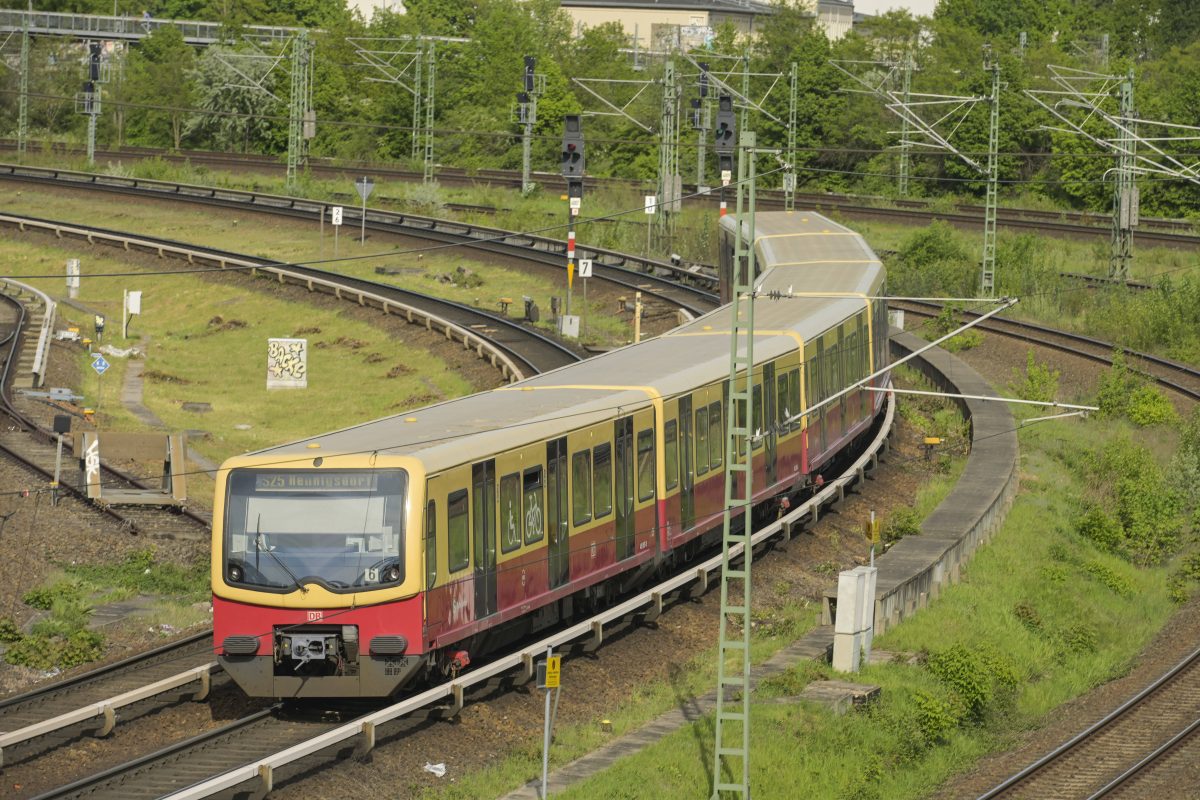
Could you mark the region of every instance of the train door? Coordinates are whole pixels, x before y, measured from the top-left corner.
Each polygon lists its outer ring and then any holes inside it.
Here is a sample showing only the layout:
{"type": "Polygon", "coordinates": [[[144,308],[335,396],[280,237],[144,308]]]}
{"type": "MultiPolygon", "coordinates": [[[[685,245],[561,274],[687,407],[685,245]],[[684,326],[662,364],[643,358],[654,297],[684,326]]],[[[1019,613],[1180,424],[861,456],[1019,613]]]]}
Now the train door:
{"type": "Polygon", "coordinates": [[[762,381],[758,388],[763,399],[763,420],[756,420],[756,425],[760,426],[764,433],[765,451],[765,464],[766,486],[772,486],[776,481],[777,431],[777,419],[775,389],[775,364],[768,363],[763,366],[762,381]]]}
{"type": "Polygon", "coordinates": [[[565,437],[547,443],[547,515],[549,587],[555,588],[565,583],[569,576],[568,514],[569,510],[567,478],[567,443],[565,437]]]}
{"type": "Polygon", "coordinates": [[[475,612],[477,619],[493,614],[497,610],[496,539],[496,484],[494,459],[473,465],[472,472],[472,483],[474,558],[475,612]]]}
{"type": "Polygon", "coordinates": [[[633,418],[627,417],[615,422],[614,435],[615,439],[616,539],[617,550],[616,557],[618,561],[633,556],[635,536],[635,516],[634,511],[635,501],[634,474],[636,466],[636,456],[633,439],[633,418]]]}
{"type": "Polygon", "coordinates": [[[681,528],[686,531],[695,524],[695,501],[694,490],[695,476],[693,458],[693,432],[692,399],[688,396],[679,399],[678,413],[680,444],[679,456],[681,511],[681,528]]]}

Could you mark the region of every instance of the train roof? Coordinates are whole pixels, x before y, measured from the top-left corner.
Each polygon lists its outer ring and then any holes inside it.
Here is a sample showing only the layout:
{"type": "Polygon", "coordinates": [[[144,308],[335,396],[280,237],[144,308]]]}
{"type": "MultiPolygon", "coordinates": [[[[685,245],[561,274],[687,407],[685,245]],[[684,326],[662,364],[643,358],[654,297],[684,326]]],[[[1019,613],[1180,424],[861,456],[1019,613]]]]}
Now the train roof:
{"type": "MultiPolygon", "coordinates": [[[[722,307],[655,339],[615,350],[503,387],[258,452],[308,460],[314,455],[308,444],[318,442],[324,455],[374,452],[419,456],[430,473],[530,442],[535,442],[612,418],[614,409],[633,411],[651,404],[653,396],[672,396],[728,376],[729,307],[722,307]]],[[[757,283],[761,295],[755,302],[756,357],[775,359],[863,308],[864,299],[880,292],[883,268],[860,235],[816,213],[774,212],[755,215],[756,247],[762,273],[757,283]],[[789,292],[797,296],[768,299],[764,294],[772,291],[789,292]]],[[[732,231],[733,219],[725,216],[721,225],[732,231]]]]}

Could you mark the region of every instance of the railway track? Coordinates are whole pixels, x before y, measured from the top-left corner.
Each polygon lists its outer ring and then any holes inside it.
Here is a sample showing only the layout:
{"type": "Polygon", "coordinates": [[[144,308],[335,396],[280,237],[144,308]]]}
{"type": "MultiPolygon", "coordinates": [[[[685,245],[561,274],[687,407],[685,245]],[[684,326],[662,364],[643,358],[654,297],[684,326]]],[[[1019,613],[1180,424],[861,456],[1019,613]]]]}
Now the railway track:
{"type": "MultiPolygon", "coordinates": [[[[9,420],[0,432],[0,450],[11,460],[17,462],[49,483],[54,480],[57,454],[57,441],[55,435],[35,421],[11,393],[24,336],[23,328],[27,315],[25,309],[31,298],[24,302],[6,295],[8,302],[17,304],[19,319],[15,322],[10,341],[9,353],[0,372],[0,416],[9,420]]],[[[96,507],[97,512],[106,515],[135,533],[168,538],[201,539],[207,537],[211,520],[205,513],[150,506],[96,507]]],[[[121,489],[149,489],[149,484],[107,464],[101,463],[102,479],[106,487],[121,489]]],[[[67,465],[60,477],[60,489],[81,498],[86,496],[79,471],[67,465]]]]}
{"type": "Polygon", "coordinates": [[[177,641],[63,681],[52,683],[0,701],[0,762],[6,770],[89,735],[107,735],[117,723],[118,715],[121,723],[129,722],[185,698],[200,700],[207,698],[216,664],[212,650],[211,631],[203,631],[177,641]]]}
{"type": "MultiPolygon", "coordinates": [[[[976,326],[980,330],[988,331],[1089,360],[1095,363],[1111,366],[1115,345],[1109,342],[1032,323],[998,317],[993,317],[976,326]]],[[[1150,354],[1138,352],[1129,348],[1119,347],[1128,359],[1129,366],[1144,373],[1159,386],[1193,401],[1200,401],[1200,370],[1186,364],[1150,354]]],[[[936,317],[945,306],[936,302],[905,301],[891,303],[892,307],[923,317],[936,317]]],[[[958,312],[968,318],[980,316],[972,312],[958,312]]]]}
{"type": "MultiPolygon", "coordinates": [[[[891,220],[908,224],[925,224],[932,219],[941,219],[963,227],[983,227],[984,207],[959,203],[949,211],[935,210],[929,200],[880,198],[828,193],[796,193],[795,200],[800,206],[819,211],[835,211],[853,219],[891,220]]],[[[999,207],[996,215],[999,227],[1047,232],[1059,235],[1093,238],[1110,236],[1111,215],[1092,212],[1053,211],[999,207]]],[[[97,160],[158,159],[178,163],[188,163],[216,170],[250,171],[275,175],[284,173],[286,167],[278,157],[196,151],[173,153],[159,148],[128,148],[96,151],[97,160]]],[[[352,180],[364,173],[404,182],[422,182],[423,171],[398,168],[394,164],[374,162],[339,162],[332,159],[310,158],[306,168],[314,175],[352,180]]],[[[1185,220],[1143,218],[1136,235],[1139,240],[1161,245],[1194,248],[1200,246],[1195,226],[1185,220]]],[[[439,166],[435,177],[441,185],[454,186],[490,185],[520,189],[522,178],[518,171],[492,169],[466,170],[439,166]]],[[[646,181],[593,177],[588,179],[593,185],[632,189],[646,189],[646,181]]],[[[757,198],[763,210],[784,208],[784,193],[776,190],[760,190],[757,198]]],[[[556,193],[562,188],[562,177],[556,174],[533,172],[532,181],[556,193]]],[[[696,185],[684,184],[683,193],[691,196],[686,202],[716,207],[717,195],[696,195],[696,185]]],[[[0,151],[16,152],[15,141],[0,142],[0,151]]],[[[463,210],[494,211],[485,207],[463,206],[463,210]]],[[[61,147],[64,156],[72,152],[69,148],[61,147]]]]}
{"type": "MultiPolygon", "coordinates": [[[[173,183],[115,177],[64,170],[25,167],[0,164],[0,179],[54,186],[91,189],[148,198],[154,197],[243,210],[250,209],[285,216],[316,221],[329,214],[330,203],[316,200],[173,183]]],[[[468,246],[472,249],[543,265],[561,271],[566,263],[567,241],[405,213],[366,209],[366,227],[371,230],[427,241],[468,246]]],[[[593,276],[632,291],[643,291],[696,316],[716,308],[717,277],[705,271],[577,243],[576,256],[593,260],[593,276]]],[[[344,216],[347,226],[361,223],[361,210],[346,206],[344,216]]]]}
{"type": "Polygon", "coordinates": [[[1120,797],[1149,797],[1148,788],[1156,778],[1155,771],[1178,768],[1169,761],[1187,746],[1192,756],[1196,753],[1196,733],[1200,725],[1200,650],[1196,650],[1175,667],[1111,713],[1058,748],[981,796],[979,800],[1061,797],[1083,798],[1120,797]]]}

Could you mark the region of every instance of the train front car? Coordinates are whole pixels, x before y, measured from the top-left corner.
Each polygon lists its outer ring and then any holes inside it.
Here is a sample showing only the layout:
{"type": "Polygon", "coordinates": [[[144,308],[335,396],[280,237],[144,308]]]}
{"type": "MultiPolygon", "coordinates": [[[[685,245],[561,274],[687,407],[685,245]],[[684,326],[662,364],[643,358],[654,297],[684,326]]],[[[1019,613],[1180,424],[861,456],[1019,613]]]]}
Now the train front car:
{"type": "Polygon", "coordinates": [[[423,668],[421,570],[410,565],[420,564],[419,520],[425,475],[416,459],[381,455],[325,455],[310,446],[294,445],[229,460],[221,469],[216,488],[212,550],[214,641],[220,664],[249,696],[294,698],[379,697],[394,694],[423,668]]]}

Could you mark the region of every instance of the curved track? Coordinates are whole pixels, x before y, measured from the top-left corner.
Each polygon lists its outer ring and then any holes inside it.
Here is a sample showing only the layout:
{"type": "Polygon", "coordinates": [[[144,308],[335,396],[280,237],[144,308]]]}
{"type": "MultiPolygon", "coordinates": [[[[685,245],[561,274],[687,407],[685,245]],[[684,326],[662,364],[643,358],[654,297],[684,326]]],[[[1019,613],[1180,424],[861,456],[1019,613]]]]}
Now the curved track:
{"type": "MultiPolygon", "coordinates": [[[[963,227],[983,227],[985,208],[969,204],[956,204],[951,211],[936,211],[928,200],[901,198],[880,198],[828,193],[796,193],[796,204],[817,211],[833,211],[854,219],[884,219],[909,224],[926,224],[932,219],[941,219],[963,227]]],[[[278,156],[192,151],[177,153],[155,148],[130,147],[113,150],[97,150],[96,159],[112,161],[153,159],[204,166],[216,170],[250,171],[278,176],[286,170],[278,156]]],[[[1087,238],[1110,237],[1111,215],[1092,212],[1054,211],[1000,207],[997,211],[997,225],[1014,229],[1032,229],[1057,235],[1087,238]]],[[[352,180],[365,173],[398,181],[421,182],[424,178],[423,171],[400,168],[394,164],[374,162],[339,162],[332,159],[310,158],[306,167],[311,174],[352,180]]],[[[1138,240],[1167,246],[1200,248],[1195,226],[1186,220],[1143,218],[1135,235],[1138,240]]],[[[454,186],[492,185],[520,189],[522,177],[518,171],[493,169],[466,170],[440,166],[434,175],[440,184],[454,186]]],[[[646,188],[646,182],[625,179],[590,177],[591,185],[630,189],[646,188]]],[[[784,194],[777,190],[758,190],[760,208],[773,211],[784,207],[784,194]]],[[[534,172],[531,180],[555,194],[561,190],[563,179],[555,173],[534,172]]],[[[696,195],[695,184],[684,184],[683,193],[690,196],[685,202],[716,206],[717,195],[696,195]]],[[[15,142],[0,143],[0,150],[15,151],[15,142]]]]}
{"type": "Polygon", "coordinates": [[[192,264],[215,265],[223,269],[268,269],[280,276],[314,289],[319,285],[340,296],[344,293],[364,304],[371,300],[389,313],[393,308],[401,314],[410,309],[419,311],[428,328],[434,325],[458,332],[457,338],[476,348],[491,346],[516,367],[505,375],[513,380],[580,360],[580,356],[554,339],[506,318],[462,304],[413,292],[390,285],[301,265],[294,265],[213,248],[194,245],[158,237],[139,235],[91,226],[71,224],[18,215],[0,215],[0,222],[24,231],[35,228],[53,233],[57,236],[73,236],[94,243],[100,241],[116,246],[178,257],[192,264]]]}
{"type": "Polygon", "coordinates": [[[1170,671],[1107,716],[1060,747],[983,795],[978,799],[1071,797],[1089,799],[1109,796],[1144,797],[1148,795],[1137,794],[1135,781],[1148,780],[1151,769],[1194,734],[1200,722],[1200,650],[1196,650],[1170,671]]]}
{"type": "MultiPolygon", "coordinates": [[[[164,182],[122,178],[63,170],[0,165],[0,179],[63,187],[87,188],[148,198],[156,197],[229,208],[248,209],[317,221],[328,214],[332,204],[316,200],[164,182]]],[[[566,241],[422,216],[367,208],[366,227],[372,230],[429,241],[465,245],[471,248],[562,269],[566,262],[566,241]]],[[[594,276],[630,289],[649,293],[696,316],[716,308],[717,278],[707,273],[672,264],[578,244],[575,255],[593,260],[594,276]]],[[[346,206],[344,216],[347,225],[355,225],[362,219],[360,210],[346,206]]]]}
{"type": "MultiPolygon", "coordinates": [[[[993,317],[976,326],[980,329],[1052,349],[1108,366],[1112,365],[1112,353],[1117,346],[1109,342],[1028,322],[993,317]]],[[[1143,372],[1161,387],[1194,401],[1200,401],[1200,370],[1184,363],[1120,347],[1131,367],[1143,372]]],[[[892,307],[899,308],[919,316],[935,317],[945,306],[935,302],[904,301],[891,303],[892,307]]],[[[958,312],[969,318],[980,316],[971,312],[958,312]]]]}

